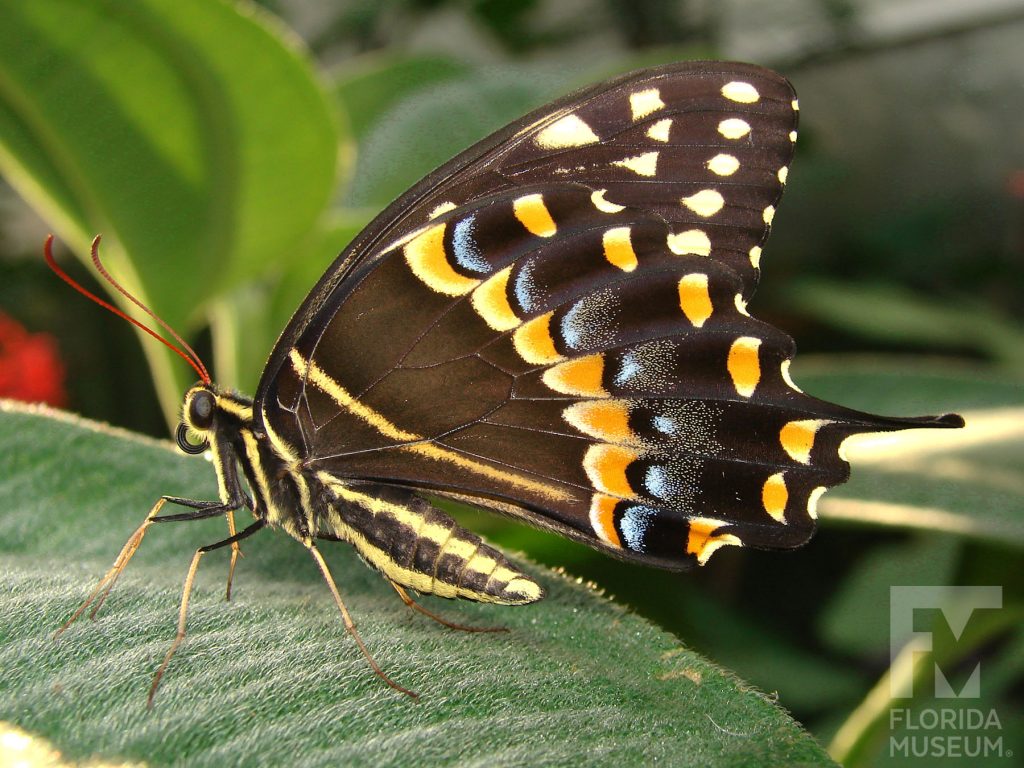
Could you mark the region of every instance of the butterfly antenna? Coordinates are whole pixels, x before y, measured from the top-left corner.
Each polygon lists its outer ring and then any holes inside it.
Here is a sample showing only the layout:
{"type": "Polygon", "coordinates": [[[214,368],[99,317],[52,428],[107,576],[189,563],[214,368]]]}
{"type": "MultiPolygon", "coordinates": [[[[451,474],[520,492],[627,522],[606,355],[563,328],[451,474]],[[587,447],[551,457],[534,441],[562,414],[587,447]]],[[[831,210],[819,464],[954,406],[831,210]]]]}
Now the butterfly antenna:
{"type": "Polygon", "coordinates": [[[180,343],[187,353],[144,324],[131,317],[113,305],[97,296],[82,286],[57,265],[52,253],[52,245],[54,237],[51,233],[46,239],[44,246],[44,257],[51,270],[59,277],[80,293],[111,312],[139,328],[169,348],[191,365],[205,384],[211,384],[211,379],[205,366],[195,352],[181,337],[176,331],[111,277],[99,259],[98,248],[101,237],[97,235],[93,240],[91,246],[91,254],[93,263],[104,279],[122,294],[153,318],[180,343]]]}

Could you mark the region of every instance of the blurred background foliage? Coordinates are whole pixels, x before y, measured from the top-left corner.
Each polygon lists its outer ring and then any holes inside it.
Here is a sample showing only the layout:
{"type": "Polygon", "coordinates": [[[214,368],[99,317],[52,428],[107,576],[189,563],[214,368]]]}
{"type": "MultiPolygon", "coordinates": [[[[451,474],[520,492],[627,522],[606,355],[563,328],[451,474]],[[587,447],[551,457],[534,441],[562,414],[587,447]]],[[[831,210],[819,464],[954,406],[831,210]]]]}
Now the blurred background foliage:
{"type": "Polygon", "coordinates": [[[800,93],[802,126],[795,164],[764,260],[765,278],[752,310],[799,340],[796,377],[807,391],[871,410],[977,410],[989,431],[971,440],[919,446],[898,462],[870,462],[836,500],[814,545],[787,557],[750,552],[720,555],[698,574],[681,577],[625,566],[572,544],[490,517],[460,512],[489,537],[598,584],[717,661],[780,698],[837,756],[853,764],[890,764],[866,697],[888,668],[887,589],[892,584],[1001,584],[1006,595],[1005,621],[960,654],[1002,671],[994,705],[1019,719],[1022,694],[1020,617],[1024,430],[1019,406],[1024,369],[1024,7],[1013,1],[758,0],[349,0],[268,0],[258,5],[207,0],[41,0],[0,5],[0,250],[0,311],[15,324],[0,324],[4,382],[18,364],[44,375],[72,411],[164,437],[192,372],[167,351],[140,341],[128,325],[78,298],[48,273],[38,253],[47,230],[58,234],[61,262],[78,281],[104,293],[84,265],[91,235],[103,232],[105,260],[122,281],[194,342],[221,384],[252,393],[275,337],[314,281],[359,228],[404,189],[458,151],[536,106],[577,87],[638,67],[689,58],[747,59],[782,71],[800,93]],[[886,519],[842,505],[864,497],[948,516],[886,519]]]}

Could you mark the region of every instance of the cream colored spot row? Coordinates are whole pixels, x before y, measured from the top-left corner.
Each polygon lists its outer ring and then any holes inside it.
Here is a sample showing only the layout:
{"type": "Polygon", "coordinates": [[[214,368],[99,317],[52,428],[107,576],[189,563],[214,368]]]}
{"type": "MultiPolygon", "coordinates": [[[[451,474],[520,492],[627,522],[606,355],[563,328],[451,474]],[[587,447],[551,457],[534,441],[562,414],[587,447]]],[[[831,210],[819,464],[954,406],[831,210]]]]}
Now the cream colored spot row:
{"type": "Polygon", "coordinates": [[[804,392],[795,383],[791,377],[791,359],[785,359],[780,365],[780,371],[783,381],[792,389],[797,392],[804,392]]]}
{"type": "Polygon", "coordinates": [[[682,198],[681,203],[698,215],[705,218],[713,216],[719,212],[724,205],[724,198],[717,190],[711,189],[704,189],[692,195],[682,198]]]}
{"type": "Polygon", "coordinates": [[[784,185],[787,181],[788,177],[788,167],[784,166],[778,170],[777,175],[779,182],[784,185]]]}
{"type": "Polygon", "coordinates": [[[817,506],[821,498],[828,489],[825,487],[815,487],[810,493],[808,498],[807,509],[808,514],[811,519],[817,519],[817,506]]]}
{"type": "Polygon", "coordinates": [[[673,122],[671,118],[666,118],[653,123],[647,130],[646,135],[650,138],[660,142],[664,143],[669,141],[671,127],[673,122]]]}
{"type": "Polygon", "coordinates": [[[449,201],[445,201],[434,207],[428,215],[428,219],[432,220],[452,210],[456,209],[456,203],[449,201]]]}
{"type": "Polygon", "coordinates": [[[724,85],[721,90],[722,95],[728,99],[739,103],[748,104],[757,102],[761,96],[753,85],[747,82],[741,81],[733,81],[724,85]]]}
{"type": "Polygon", "coordinates": [[[751,129],[750,124],[739,118],[727,118],[719,123],[718,127],[718,131],[724,138],[732,140],[738,140],[748,135],[751,129]]]}
{"type": "Polygon", "coordinates": [[[763,220],[766,225],[770,225],[774,219],[775,211],[775,207],[770,205],[764,209],[763,214],[763,220]]]}
{"type": "Polygon", "coordinates": [[[691,229],[678,233],[670,233],[667,237],[667,245],[672,252],[678,255],[685,255],[690,254],[704,256],[710,255],[711,249],[711,243],[709,237],[704,231],[697,229],[691,229]]]}
{"type": "Polygon", "coordinates": [[[625,206],[614,203],[605,199],[606,189],[600,189],[594,191],[591,195],[591,200],[596,209],[605,213],[617,213],[624,210],[625,206]]]}
{"type": "Polygon", "coordinates": [[[735,173],[741,165],[735,156],[729,154],[721,153],[710,159],[707,163],[707,167],[714,173],[720,176],[729,176],[735,173]]]}
{"type": "Polygon", "coordinates": [[[640,176],[648,177],[652,177],[656,176],[659,153],[656,151],[652,151],[636,156],[622,159],[611,163],[615,166],[626,168],[640,176]]]}
{"type": "Polygon", "coordinates": [[[599,138],[593,131],[589,125],[575,114],[570,113],[553,122],[538,132],[534,140],[537,145],[544,149],[556,149],[583,146],[598,142],[599,138]]]}
{"type": "Polygon", "coordinates": [[[762,253],[762,248],[759,246],[753,246],[749,252],[749,259],[751,264],[755,269],[759,269],[760,261],[762,253]]]}
{"type": "Polygon", "coordinates": [[[660,92],[656,87],[632,93],[629,98],[632,116],[632,120],[636,121],[665,107],[664,103],[660,97],[660,92]]]}

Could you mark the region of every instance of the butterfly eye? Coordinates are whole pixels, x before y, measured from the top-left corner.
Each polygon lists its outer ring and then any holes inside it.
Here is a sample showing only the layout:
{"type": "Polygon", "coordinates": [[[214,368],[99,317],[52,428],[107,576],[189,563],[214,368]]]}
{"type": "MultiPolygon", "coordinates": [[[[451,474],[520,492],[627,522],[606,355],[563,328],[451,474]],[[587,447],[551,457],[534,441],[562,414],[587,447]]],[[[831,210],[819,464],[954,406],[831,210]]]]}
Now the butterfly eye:
{"type": "Polygon", "coordinates": [[[215,405],[213,394],[205,390],[198,390],[190,399],[188,405],[188,421],[190,425],[199,430],[209,429],[212,425],[215,405]]]}

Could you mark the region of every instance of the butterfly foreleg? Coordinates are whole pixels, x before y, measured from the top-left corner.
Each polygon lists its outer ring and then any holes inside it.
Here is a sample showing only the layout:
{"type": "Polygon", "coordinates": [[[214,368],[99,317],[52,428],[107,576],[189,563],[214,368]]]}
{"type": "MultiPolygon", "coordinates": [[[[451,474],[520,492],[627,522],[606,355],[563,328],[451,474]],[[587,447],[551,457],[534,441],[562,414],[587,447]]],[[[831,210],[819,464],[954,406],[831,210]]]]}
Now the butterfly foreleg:
{"type": "MultiPolygon", "coordinates": [[[[199,563],[204,553],[228,546],[235,546],[237,542],[253,534],[266,525],[265,520],[259,519],[243,530],[213,544],[204,546],[197,549],[191,562],[185,579],[179,612],[179,616],[176,636],[163,661],[155,674],[147,700],[147,707],[151,708],[160,681],[171,659],[185,637],[187,613],[190,597],[199,563]]],[[[220,510],[214,514],[219,514],[224,510],[220,510]]]]}

